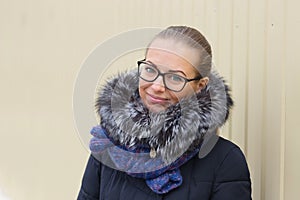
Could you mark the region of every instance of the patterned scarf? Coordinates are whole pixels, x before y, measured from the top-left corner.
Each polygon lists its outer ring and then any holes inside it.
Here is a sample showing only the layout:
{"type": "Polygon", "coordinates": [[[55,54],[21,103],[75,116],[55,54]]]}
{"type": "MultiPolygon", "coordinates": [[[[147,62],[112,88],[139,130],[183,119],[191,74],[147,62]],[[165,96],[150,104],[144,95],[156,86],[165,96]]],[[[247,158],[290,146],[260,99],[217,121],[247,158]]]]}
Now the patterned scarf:
{"type": "Polygon", "coordinates": [[[90,131],[93,136],[90,142],[90,149],[93,154],[103,154],[107,153],[112,161],[116,169],[125,172],[132,177],[141,178],[145,179],[146,183],[151,190],[158,194],[163,194],[168,192],[178,187],[182,184],[182,177],[180,173],[179,167],[184,164],[198,153],[200,148],[201,144],[197,148],[192,151],[188,151],[186,152],[171,164],[166,165],[158,155],[157,158],[152,158],[149,156],[150,148],[142,145],[131,147],[116,144],[113,139],[109,137],[104,129],[100,126],[96,126],[90,131]]]}

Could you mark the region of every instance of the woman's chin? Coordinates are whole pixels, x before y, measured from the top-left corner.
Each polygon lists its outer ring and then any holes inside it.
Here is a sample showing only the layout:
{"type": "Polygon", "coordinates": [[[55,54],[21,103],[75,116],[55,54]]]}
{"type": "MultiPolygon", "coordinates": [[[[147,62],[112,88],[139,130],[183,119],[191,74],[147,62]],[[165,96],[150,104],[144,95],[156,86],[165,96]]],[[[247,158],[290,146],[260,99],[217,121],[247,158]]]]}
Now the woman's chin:
{"type": "Polygon", "coordinates": [[[167,107],[165,105],[157,104],[150,104],[152,105],[147,105],[147,108],[151,111],[149,112],[157,113],[165,111],[167,107]]]}

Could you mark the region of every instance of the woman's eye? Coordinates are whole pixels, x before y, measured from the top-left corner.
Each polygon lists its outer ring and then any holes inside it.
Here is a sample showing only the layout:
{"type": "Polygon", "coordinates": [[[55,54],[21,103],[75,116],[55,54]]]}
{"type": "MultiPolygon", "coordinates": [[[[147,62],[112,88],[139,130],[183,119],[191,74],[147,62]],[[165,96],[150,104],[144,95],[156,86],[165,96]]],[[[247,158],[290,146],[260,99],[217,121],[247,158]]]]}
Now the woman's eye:
{"type": "Polygon", "coordinates": [[[172,81],[177,82],[184,82],[184,80],[181,76],[173,74],[170,76],[170,77],[172,81]]]}
{"type": "Polygon", "coordinates": [[[145,67],[145,71],[148,73],[156,73],[156,70],[151,67],[145,67]]]}

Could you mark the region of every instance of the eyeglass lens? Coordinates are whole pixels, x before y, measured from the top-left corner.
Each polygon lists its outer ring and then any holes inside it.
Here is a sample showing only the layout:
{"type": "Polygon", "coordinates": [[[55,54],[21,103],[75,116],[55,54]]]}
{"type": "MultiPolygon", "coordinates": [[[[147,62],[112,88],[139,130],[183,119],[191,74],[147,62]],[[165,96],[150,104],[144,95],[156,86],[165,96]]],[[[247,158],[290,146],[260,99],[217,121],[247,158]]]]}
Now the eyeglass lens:
{"type": "Polygon", "coordinates": [[[177,74],[173,73],[162,73],[154,66],[148,63],[142,62],[140,63],[139,64],[139,75],[142,79],[146,81],[151,82],[155,81],[158,77],[160,75],[162,75],[165,86],[166,87],[171,90],[175,91],[179,91],[182,90],[186,83],[186,81],[184,78],[177,74]]]}

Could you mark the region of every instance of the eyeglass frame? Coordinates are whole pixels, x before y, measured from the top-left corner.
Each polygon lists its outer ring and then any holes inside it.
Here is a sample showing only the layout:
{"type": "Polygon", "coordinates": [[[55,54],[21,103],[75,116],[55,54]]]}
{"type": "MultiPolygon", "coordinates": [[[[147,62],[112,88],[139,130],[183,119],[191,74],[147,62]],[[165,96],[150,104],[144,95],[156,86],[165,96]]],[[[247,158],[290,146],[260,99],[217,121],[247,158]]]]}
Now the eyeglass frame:
{"type": "Polygon", "coordinates": [[[146,59],[142,59],[144,60],[137,61],[138,67],[138,76],[145,81],[149,82],[153,82],[160,76],[162,76],[165,89],[166,88],[174,92],[179,92],[183,90],[186,85],[187,82],[189,82],[202,79],[203,78],[200,73],[197,77],[190,79],[189,79],[180,75],[174,74],[184,79],[184,83],[181,89],[179,90],[174,90],[169,88],[166,84],[165,79],[165,75],[168,74],[173,74],[175,73],[165,72],[167,73],[162,73],[155,64],[151,63],[146,61],[146,59]],[[157,70],[158,73],[156,77],[151,81],[147,80],[140,76],[140,65],[144,63],[153,67],[157,70]]]}

